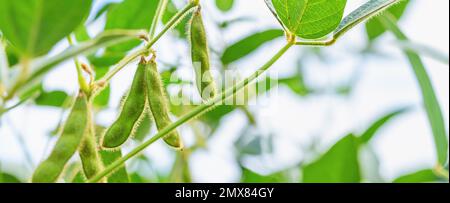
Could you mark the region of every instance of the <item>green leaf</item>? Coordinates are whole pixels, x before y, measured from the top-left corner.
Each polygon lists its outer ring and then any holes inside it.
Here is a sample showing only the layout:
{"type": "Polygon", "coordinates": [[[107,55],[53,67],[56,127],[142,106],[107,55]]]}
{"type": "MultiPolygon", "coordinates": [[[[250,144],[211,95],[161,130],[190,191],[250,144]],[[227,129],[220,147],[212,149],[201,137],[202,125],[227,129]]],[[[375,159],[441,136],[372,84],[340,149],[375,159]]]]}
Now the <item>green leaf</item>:
{"type": "Polygon", "coordinates": [[[262,175],[252,171],[246,168],[242,168],[241,182],[244,183],[285,183],[289,181],[285,173],[284,172],[280,172],[267,175],[262,175]]]}
{"type": "MultiPolygon", "coordinates": [[[[111,86],[107,86],[103,91],[96,95],[96,96],[93,103],[95,106],[100,108],[108,106],[110,98],[111,90],[111,86]]],[[[93,68],[94,68],[96,74],[95,76],[96,80],[97,80],[102,77],[108,72],[109,68],[103,68],[94,66],[93,68]]]]}
{"type": "MultiPolygon", "coordinates": [[[[115,171],[108,176],[107,177],[107,182],[110,183],[129,183],[130,181],[126,167],[126,165],[125,165],[118,167],[115,171]]],[[[104,166],[106,167],[122,157],[122,152],[121,148],[119,148],[112,151],[110,150],[106,150],[100,149],[99,152],[101,158],[104,166]]],[[[106,129],[105,127],[96,124],[95,129],[95,133],[97,140],[97,142],[100,142],[101,138],[101,136],[103,136],[106,129]]]]}
{"type": "Polygon", "coordinates": [[[1,37],[0,38],[0,95],[2,94],[4,89],[8,83],[9,66],[8,59],[5,47],[1,37]]]}
{"type": "Polygon", "coordinates": [[[285,78],[280,79],[278,82],[280,84],[286,85],[289,89],[298,95],[303,97],[313,92],[313,90],[307,86],[307,85],[305,82],[302,74],[297,74],[291,77],[285,78]]]}
{"type": "Polygon", "coordinates": [[[409,111],[409,109],[407,108],[402,108],[402,109],[392,112],[384,116],[383,116],[377,120],[363,133],[362,134],[359,139],[361,144],[366,144],[370,142],[379,130],[387,124],[392,120],[397,117],[409,111]]]}
{"type": "Polygon", "coordinates": [[[426,183],[439,181],[439,179],[431,169],[424,169],[426,170],[421,170],[413,173],[404,175],[397,178],[392,182],[396,183],[426,183]]]}
{"type": "MultiPolygon", "coordinates": [[[[446,164],[448,159],[448,153],[449,141],[447,135],[445,123],[441,108],[429,76],[422,60],[418,54],[410,50],[403,50],[410,63],[420,87],[422,98],[424,105],[433,134],[437,157],[438,159],[438,163],[442,165],[442,166],[446,164]]],[[[388,13],[384,14],[386,15],[378,17],[378,18],[385,28],[389,30],[396,36],[399,41],[409,41],[408,37],[403,33],[397,25],[394,17],[388,13]]]]}
{"type": "MultiPolygon", "coordinates": [[[[108,11],[106,23],[105,30],[124,29],[142,29],[149,30],[153,19],[154,18],[159,0],[154,0],[150,1],[146,0],[126,0],[114,6],[108,11]]],[[[130,50],[139,45],[142,42],[138,40],[134,40],[124,43],[108,48],[108,51],[113,52],[126,52],[130,50]]]]}
{"type": "Polygon", "coordinates": [[[359,166],[358,153],[358,142],[357,138],[353,135],[348,135],[339,141],[328,151],[321,157],[317,160],[310,164],[304,166],[303,171],[303,182],[310,183],[356,183],[361,181],[361,175],[359,166]]]}
{"type": "Polygon", "coordinates": [[[67,99],[69,97],[67,93],[63,91],[52,91],[50,92],[43,92],[35,99],[35,103],[38,105],[43,106],[62,107],[67,99]]]}
{"type": "Polygon", "coordinates": [[[24,0],[15,1],[7,0],[0,0],[0,29],[12,45],[23,55],[30,57],[35,57],[43,55],[49,52],[53,46],[65,37],[78,27],[88,15],[90,11],[92,0],[24,0]]]}
{"type": "Polygon", "coordinates": [[[96,13],[93,19],[94,20],[98,19],[99,18],[104,14],[106,13],[112,8],[118,4],[119,3],[113,2],[109,2],[105,4],[96,12],[96,13]]]}
{"type": "MultiPolygon", "coordinates": [[[[387,30],[383,25],[378,18],[374,18],[374,19],[366,23],[366,30],[368,37],[368,38],[371,42],[386,32],[387,30]]],[[[404,13],[407,7],[410,2],[409,0],[397,0],[398,4],[396,4],[385,11],[387,13],[395,17],[396,21],[400,20],[404,13]]]]}
{"type": "MultiPolygon", "coordinates": [[[[179,35],[178,37],[183,39],[187,39],[187,25],[190,18],[191,20],[192,13],[189,13],[185,18],[181,20],[179,24],[177,24],[175,28],[173,30],[179,35]]],[[[162,20],[163,23],[166,24],[179,12],[179,10],[173,2],[173,0],[170,0],[167,5],[166,10],[163,15],[161,20],[162,20]]]]}
{"type": "Polygon", "coordinates": [[[325,36],[334,30],[339,24],[343,16],[347,1],[348,0],[335,0],[331,1],[325,0],[272,0],[273,6],[279,18],[285,27],[287,29],[299,37],[306,39],[317,39],[325,36]]]}
{"type": "Polygon", "coordinates": [[[351,29],[360,23],[369,19],[388,9],[393,6],[401,0],[369,0],[368,2],[362,5],[345,17],[342,21],[338,27],[334,32],[334,39],[337,39],[351,29]]]}
{"type": "Polygon", "coordinates": [[[134,134],[134,139],[142,142],[150,133],[152,125],[153,125],[153,119],[149,113],[146,113],[142,119],[140,120],[139,125],[136,129],[135,133],[134,134]]]}
{"type": "Polygon", "coordinates": [[[15,176],[8,173],[0,172],[0,183],[22,183],[19,178],[15,177],[15,176]]]}
{"type": "Polygon", "coordinates": [[[233,8],[234,4],[234,0],[215,0],[216,5],[218,9],[224,12],[230,11],[233,8]]]}
{"type": "MultiPolygon", "coordinates": [[[[125,166],[123,166],[116,170],[115,172],[108,176],[108,183],[128,183],[129,181],[129,177],[125,166]]],[[[102,160],[105,166],[107,166],[111,164],[122,157],[122,153],[120,149],[119,150],[111,151],[105,150],[101,150],[100,153],[102,160]]]]}
{"type": "Polygon", "coordinates": [[[238,60],[248,55],[266,43],[275,39],[279,37],[283,36],[283,31],[276,29],[266,30],[261,32],[255,33],[242,39],[225,49],[225,50],[221,58],[222,64],[229,64],[238,60]]]}

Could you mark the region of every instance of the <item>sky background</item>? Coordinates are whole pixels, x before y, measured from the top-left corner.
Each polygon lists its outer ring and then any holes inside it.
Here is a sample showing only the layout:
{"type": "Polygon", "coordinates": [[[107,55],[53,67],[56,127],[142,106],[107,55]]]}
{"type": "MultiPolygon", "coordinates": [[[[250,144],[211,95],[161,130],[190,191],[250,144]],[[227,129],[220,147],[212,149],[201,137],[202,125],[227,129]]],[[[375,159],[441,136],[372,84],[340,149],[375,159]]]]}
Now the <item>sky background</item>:
{"type": "MultiPolygon", "coordinates": [[[[302,161],[311,161],[312,155],[303,153],[306,148],[319,139],[319,149],[325,150],[343,136],[351,132],[360,133],[375,119],[396,109],[409,106],[415,107],[412,111],[400,117],[384,128],[372,143],[371,148],[379,157],[380,169],[384,180],[390,180],[402,174],[433,166],[436,161],[432,137],[425,112],[421,107],[421,98],[418,86],[408,62],[394,43],[394,38],[390,35],[384,35],[375,46],[389,58],[372,57],[356,57],[354,53],[365,46],[364,26],[359,26],[343,37],[334,47],[323,48],[328,61],[309,60],[304,64],[305,76],[308,84],[326,90],[334,86],[346,83],[355,71],[360,74],[354,90],[349,97],[339,97],[332,93],[300,98],[284,87],[280,87],[276,94],[264,96],[260,105],[253,105],[248,108],[255,113],[259,126],[255,131],[265,136],[275,134],[275,153],[271,156],[246,160],[246,166],[260,173],[268,173],[294,165],[302,161]]],[[[32,168],[27,165],[15,133],[19,132],[31,154],[34,167],[48,154],[47,145],[53,146],[54,141],[48,143],[47,135],[65,114],[59,110],[51,108],[38,108],[28,105],[14,110],[3,118],[0,130],[0,161],[2,169],[7,171],[14,170],[26,178],[31,172],[32,168]]],[[[233,142],[246,123],[245,116],[238,111],[225,118],[224,123],[216,135],[208,144],[208,149],[200,151],[194,154],[191,161],[191,170],[195,182],[235,182],[239,180],[240,170],[234,161],[233,142]]],[[[223,47],[222,40],[231,43],[254,31],[278,27],[277,21],[273,17],[262,0],[238,0],[233,11],[225,15],[217,11],[212,0],[205,0],[204,5],[206,23],[212,46],[223,47]],[[212,26],[211,19],[230,19],[247,15],[256,21],[236,24],[220,36],[212,26]]],[[[414,0],[400,24],[405,33],[415,42],[428,45],[448,56],[449,50],[449,0],[414,0]]],[[[447,65],[430,58],[423,57],[441,105],[448,130],[449,108],[449,69],[447,65]]],[[[112,82],[113,92],[109,110],[98,116],[98,123],[108,125],[114,120],[120,99],[129,86],[134,72],[134,68],[125,68],[112,82]]],[[[77,88],[75,68],[70,60],[56,69],[47,76],[44,84],[47,89],[62,89],[75,94],[77,88]]],[[[284,41],[280,39],[267,44],[256,53],[234,64],[246,76],[261,65],[283,45],[284,41]]],[[[156,45],[161,61],[168,62],[180,59],[176,56],[185,56],[189,49],[182,44],[174,44],[170,37],[165,37],[156,45]]],[[[161,141],[144,151],[153,159],[153,167],[163,170],[171,166],[173,159],[170,152],[161,141]]],[[[299,46],[290,51],[278,61],[270,71],[280,76],[287,75],[295,70],[297,61],[289,60],[305,50],[299,46]]],[[[187,143],[192,142],[192,132],[182,126],[183,136],[187,143]]],[[[361,0],[349,0],[348,12],[365,2],[361,0]]],[[[185,65],[179,69],[189,69],[189,58],[185,58],[178,62],[185,65]]],[[[56,47],[53,53],[60,51],[68,45],[63,42],[56,47]]],[[[99,28],[93,27],[90,31],[94,35],[99,28]]],[[[134,145],[130,143],[125,151],[131,149],[134,145]]],[[[101,3],[97,2],[94,8],[99,8],[101,3]]]]}

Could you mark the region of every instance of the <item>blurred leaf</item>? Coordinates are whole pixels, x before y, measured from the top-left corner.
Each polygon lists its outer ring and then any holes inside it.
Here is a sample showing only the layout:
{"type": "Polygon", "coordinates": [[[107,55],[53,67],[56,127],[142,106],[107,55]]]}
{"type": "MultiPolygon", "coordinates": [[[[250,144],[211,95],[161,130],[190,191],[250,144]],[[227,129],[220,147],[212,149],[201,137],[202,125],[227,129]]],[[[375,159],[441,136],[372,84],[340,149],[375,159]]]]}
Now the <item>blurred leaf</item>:
{"type": "Polygon", "coordinates": [[[22,183],[22,181],[20,181],[20,179],[13,175],[8,173],[2,172],[0,172],[0,183],[22,183]]]}
{"type": "Polygon", "coordinates": [[[35,57],[43,55],[49,52],[52,47],[58,42],[71,33],[74,29],[78,27],[88,15],[90,11],[92,0],[75,1],[71,0],[22,0],[18,1],[4,0],[0,0],[0,29],[9,41],[20,53],[29,57],[35,57]]]}
{"type": "MultiPolygon", "coordinates": [[[[129,183],[130,181],[126,167],[126,165],[123,165],[117,169],[111,174],[107,177],[108,184],[109,183],[129,183]]],[[[114,149],[113,151],[109,150],[99,150],[99,153],[101,157],[104,167],[108,166],[114,162],[122,157],[122,152],[121,148],[117,148],[119,149],[114,149]]],[[[95,133],[97,138],[97,142],[100,142],[101,136],[103,136],[104,132],[106,129],[102,126],[96,125],[95,129],[95,133]]]]}
{"type": "Polygon", "coordinates": [[[4,89],[8,83],[9,67],[8,59],[5,46],[4,45],[1,35],[0,36],[0,95],[2,95],[4,89]]]}
{"type": "MultiPolygon", "coordinates": [[[[123,166],[118,169],[114,171],[115,172],[108,176],[108,183],[128,183],[130,182],[128,174],[126,168],[126,166],[123,166]]],[[[120,149],[119,150],[111,151],[105,150],[101,150],[100,153],[102,160],[105,166],[107,166],[111,164],[122,157],[122,153],[120,149]]]]}
{"type": "Polygon", "coordinates": [[[142,176],[138,173],[133,173],[131,174],[130,175],[130,179],[132,183],[147,183],[149,182],[146,178],[142,176]]]}
{"type": "MultiPolygon", "coordinates": [[[[154,18],[159,0],[155,0],[151,3],[147,0],[125,0],[120,3],[116,5],[108,11],[106,23],[105,30],[124,29],[142,29],[149,30],[153,19],[154,18]]],[[[132,49],[140,44],[142,42],[139,40],[133,40],[128,42],[113,46],[106,49],[110,52],[117,52],[121,53],[126,52],[132,49]]]]}
{"type": "Polygon", "coordinates": [[[244,183],[285,183],[289,181],[284,172],[280,172],[268,175],[261,175],[246,168],[242,168],[241,182],[244,183]]]}
{"type": "Polygon", "coordinates": [[[328,151],[317,160],[312,163],[307,165],[303,167],[303,182],[310,183],[357,183],[361,181],[361,177],[359,165],[358,154],[358,142],[357,138],[353,135],[348,135],[339,141],[328,151]]]}
{"type": "Polygon", "coordinates": [[[279,84],[281,84],[285,85],[295,93],[300,96],[306,96],[311,93],[313,92],[305,83],[303,76],[300,74],[295,74],[297,75],[288,78],[284,78],[279,80],[279,84]]]}
{"type": "Polygon", "coordinates": [[[6,46],[7,62],[8,60],[9,67],[12,67],[18,64],[19,62],[19,57],[15,50],[11,47],[13,46],[8,45],[10,46],[6,46]]]}
{"type": "MultiPolygon", "coordinates": [[[[366,30],[369,40],[372,41],[374,40],[386,32],[387,30],[380,21],[379,18],[374,18],[366,23],[366,30]]],[[[402,0],[402,1],[386,10],[384,14],[388,13],[389,14],[395,17],[396,21],[400,20],[404,13],[407,7],[410,2],[409,0],[402,0]]]]}
{"type": "MultiPolygon", "coordinates": [[[[192,13],[189,13],[185,18],[180,21],[180,23],[172,30],[175,30],[179,36],[178,37],[183,39],[187,39],[187,25],[190,18],[191,20],[192,13]]],[[[173,2],[173,0],[170,0],[167,5],[166,10],[162,18],[162,22],[165,24],[169,22],[173,16],[175,16],[178,12],[179,10],[173,2]]]]}
{"type": "MultiPolygon", "coordinates": [[[[403,50],[409,61],[417,79],[420,86],[423,101],[428,117],[432,130],[439,164],[444,165],[447,163],[448,157],[448,153],[449,141],[447,136],[446,127],[441,108],[429,76],[420,56],[416,53],[410,50],[403,50]]],[[[395,19],[388,14],[384,15],[377,18],[382,22],[384,26],[388,29],[396,36],[399,41],[408,41],[408,37],[403,33],[397,25],[395,19]]]]}
{"type": "Polygon", "coordinates": [[[240,139],[236,140],[235,145],[238,150],[240,155],[259,155],[263,153],[263,137],[258,135],[250,134],[247,130],[238,138],[240,139]]]}
{"type": "Polygon", "coordinates": [[[186,151],[176,152],[176,158],[171,171],[170,174],[169,180],[173,183],[188,183],[192,182],[191,174],[189,166],[189,160],[188,162],[189,156],[189,152],[186,151]]]}
{"type": "Polygon", "coordinates": [[[153,120],[151,117],[150,113],[145,113],[144,117],[140,120],[139,125],[136,130],[133,138],[136,140],[141,141],[141,142],[150,134],[151,128],[153,124],[153,120]]]}
{"type": "Polygon", "coordinates": [[[218,9],[224,12],[227,12],[231,10],[232,9],[234,4],[234,0],[215,0],[216,5],[218,9]]]}
{"type": "Polygon", "coordinates": [[[82,171],[80,170],[73,178],[71,182],[72,183],[84,183],[86,182],[86,178],[84,176],[82,171]]]}
{"type": "Polygon", "coordinates": [[[315,39],[323,37],[331,32],[336,28],[337,28],[343,16],[347,1],[343,0],[328,1],[318,0],[272,0],[273,6],[281,21],[289,31],[304,39],[315,39]]]}
{"type": "Polygon", "coordinates": [[[243,17],[239,17],[229,20],[224,21],[218,24],[219,27],[223,29],[230,27],[232,25],[237,24],[235,23],[248,22],[255,21],[255,19],[250,17],[245,17],[245,16],[243,17]]]}
{"type": "Polygon", "coordinates": [[[361,144],[366,144],[370,142],[379,130],[387,124],[392,120],[397,117],[409,111],[409,108],[403,108],[398,110],[397,110],[388,114],[383,116],[374,122],[359,138],[361,144]]]}
{"type": "MultiPolygon", "coordinates": [[[[96,96],[93,103],[96,107],[102,108],[103,107],[107,107],[109,103],[111,91],[111,86],[107,86],[103,91],[96,95],[96,96]]],[[[96,73],[95,77],[96,79],[100,79],[102,77],[108,72],[109,68],[102,68],[94,66],[95,73],[96,73]]]]}
{"type": "Polygon", "coordinates": [[[52,91],[50,92],[41,92],[41,94],[35,99],[35,103],[38,105],[43,106],[62,107],[65,102],[68,98],[69,97],[67,93],[63,91],[52,91]]]}
{"type": "Polygon", "coordinates": [[[108,2],[102,6],[96,13],[93,20],[97,20],[99,18],[104,14],[106,13],[111,9],[119,3],[113,2],[108,2]]]}
{"type": "Polygon", "coordinates": [[[253,34],[242,39],[225,49],[225,50],[221,58],[222,64],[229,64],[248,55],[266,43],[275,39],[279,37],[283,36],[283,31],[275,29],[268,30],[253,34]]]}
{"type": "Polygon", "coordinates": [[[426,170],[421,170],[413,173],[404,175],[397,178],[392,182],[396,183],[426,183],[439,181],[439,179],[431,169],[424,169],[426,170]]]}
{"type": "Polygon", "coordinates": [[[415,52],[419,54],[428,56],[436,60],[448,65],[449,63],[449,58],[448,54],[443,53],[426,45],[416,43],[409,41],[399,41],[394,44],[405,50],[415,52]]]}

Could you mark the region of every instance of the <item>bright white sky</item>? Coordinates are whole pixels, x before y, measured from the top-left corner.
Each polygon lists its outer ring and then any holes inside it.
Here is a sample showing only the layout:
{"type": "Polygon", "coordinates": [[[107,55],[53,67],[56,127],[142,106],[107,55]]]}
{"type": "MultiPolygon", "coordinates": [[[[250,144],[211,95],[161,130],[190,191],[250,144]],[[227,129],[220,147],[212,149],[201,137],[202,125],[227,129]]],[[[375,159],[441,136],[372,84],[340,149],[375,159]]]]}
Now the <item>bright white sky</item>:
{"type": "MultiPolygon", "coordinates": [[[[420,93],[413,74],[405,58],[393,44],[393,38],[387,35],[377,43],[377,48],[390,56],[390,59],[369,57],[361,63],[361,58],[355,58],[351,52],[364,47],[364,30],[360,26],[348,34],[335,46],[324,50],[330,59],[330,63],[308,62],[305,66],[307,82],[314,86],[325,88],[345,82],[353,71],[358,69],[361,75],[355,91],[349,98],[343,98],[332,95],[326,95],[303,98],[296,97],[288,90],[283,88],[279,90],[277,95],[267,97],[263,105],[249,107],[255,113],[263,134],[276,133],[276,152],[273,156],[262,159],[249,159],[247,166],[254,170],[265,173],[297,164],[301,160],[309,161],[311,157],[303,153],[302,149],[306,148],[315,140],[320,140],[320,148],[325,150],[338,139],[350,132],[361,132],[375,119],[388,112],[401,107],[415,106],[416,110],[397,119],[384,129],[372,144],[372,148],[379,157],[380,169],[385,180],[389,180],[399,175],[416,170],[433,166],[436,160],[431,132],[423,109],[419,108],[421,101],[420,93]]],[[[26,178],[30,173],[30,168],[23,164],[25,159],[13,132],[19,131],[31,152],[35,166],[48,152],[44,152],[46,144],[46,134],[58,123],[62,113],[56,109],[23,107],[15,110],[6,117],[0,131],[0,162],[20,166],[20,171],[26,178]]],[[[245,123],[245,118],[239,111],[225,119],[225,124],[220,130],[215,138],[210,141],[208,150],[194,154],[191,166],[195,182],[237,182],[240,172],[234,162],[232,143],[245,123]]],[[[426,44],[448,55],[449,51],[449,0],[415,0],[400,25],[414,42],[426,44]]],[[[225,16],[215,11],[213,1],[204,1],[204,8],[212,16],[227,19],[242,16],[251,16],[256,22],[237,24],[224,35],[227,41],[232,42],[253,31],[278,26],[262,0],[238,0],[235,11],[225,16]]],[[[424,58],[443,109],[448,129],[449,107],[449,66],[428,58],[424,58]]],[[[50,89],[64,89],[74,93],[76,89],[76,79],[73,65],[69,62],[54,71],[46,78],[45,85],[50,89]]],[[[133,70],[128,67],[112,83],[114,89],[111,110],[99,116],[99,121],[105,125],[111,123],[114,118],[121,95],[125,92],[132,78],[133,70]]],[[[278,49],[283,45],[283,40],[268,44],[257,53],[234,65],[241,69],[252,70],[260,65],[278,49]]],[[[169,152],[161,142],[145,150],[154,160],[155,168],[164,169],[170,166],[172,160],[169,152]]],[[[281,76],[292,72],[296,62],[289,59],[301,52],[302,48],[295,48],[280,60],[271,71],[281,76]]],[[[156,46],[163,61],[173,61],[174,49],[182,54],[188,53],[186,47],[173,48],[172,41],[166,38],[156,46]]],[[[358,0],[350,0],[349,11],[366,1],[358,0]]],[[[188,143],[191,136],[189,131],[184,130],[188,143]]],[[[55,50],[61,50],[66,45],[62,44],[55,50]]],[[[2,168],[7,171],[18,168],[2,168]]],[[[182,64],[188,64],[187,60],[182,64]]]]}

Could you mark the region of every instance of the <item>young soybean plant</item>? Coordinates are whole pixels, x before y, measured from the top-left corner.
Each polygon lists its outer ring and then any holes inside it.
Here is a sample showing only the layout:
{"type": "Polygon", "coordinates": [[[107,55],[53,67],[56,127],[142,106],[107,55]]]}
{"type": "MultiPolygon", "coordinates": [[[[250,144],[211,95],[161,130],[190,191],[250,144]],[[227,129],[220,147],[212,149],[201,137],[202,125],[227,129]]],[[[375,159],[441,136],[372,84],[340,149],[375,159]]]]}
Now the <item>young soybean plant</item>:
{"type": "MultiPolygon", "coordinates": [[[[158,130],[161,130],[172,124],[169,115],[169,109],[167,97],[160,77],[155,59],[155,55],[147,63],[143,58],[141,63],[145,63],[146,71],[147,94],[149,106],[154,119],[158,130]]],[[[163,139],[169,145],[177,149],[182,149],[183,145],[182,141],[177,131],[175,130],[166,135],[163,139]]]]}
{"type": "Polygon", "coordinates": [[[47,183],[56,182],[68,161],[78,149],[85,133],[89,130],[89,122],[88,103],[86,95],[84,93],[80,92],[64,125],[62,133],[49,157],[38,166],[33,175],[32,182],[37,183],[47,183]]]}
{"type": "Polygon", "coordinates": [[[106,131],[103,137],[102,144],[102,148],[115,148],[119,147],[128,140],[128,138],[132,136],[140,120],[145,112],[146,98],[146,80],[145,76],[146,68],[144,63],[140,63],[137,68],[132,85],[128,94],[123,104],[120,115],[117,119],[106,131]]]}
{"type": "Polygon", "coordinates": [[[217,93],[216,86],[214,79],[211,73],[210,66],[209,50],[206,35],[206,31],[204,26],[203,19],[201,13],[201,6],[198,6],[196,12],[195,10],[193,14],[189,24],[189,30],[191,49],[191,57],[196,77],[196,84],[199,92],[203,100],[207,101],[215,97],[217,93]]]}

